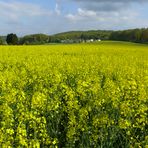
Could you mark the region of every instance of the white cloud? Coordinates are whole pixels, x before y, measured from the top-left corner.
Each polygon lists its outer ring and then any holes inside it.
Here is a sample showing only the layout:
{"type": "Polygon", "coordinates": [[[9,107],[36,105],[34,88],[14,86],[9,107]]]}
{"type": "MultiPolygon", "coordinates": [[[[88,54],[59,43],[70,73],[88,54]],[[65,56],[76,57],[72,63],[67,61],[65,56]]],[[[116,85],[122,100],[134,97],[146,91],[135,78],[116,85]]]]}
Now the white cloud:
{"type": "Polygon", "coordinates": [[[72,13],[67,14],[66,17],[68,19],[71,21],[77,22],[82,21],[96,21],[107,22],[111,21],[114,22],[133,19],[134,18],[138,16],[138,14],[132,11],[128,10],[124,11],[120,11],[110,12],[111,13],[100,11],[101,12],[96,11],[88,10],[80,8],[78,8],[77,12],[72,14],[72,13]]]}
{"type": "Polygon", "coordinates": [[[79,6],[84,8],[88,10],[103,11],[117,11],[117,10],[119,11],[123,9],[125,10],[125,9],[130,7],[133,4],[139,4],[143,3],[144,4],[148,2],[148,0],[68,0],[66,1],[71,1],[77,3],[79,6]]]}
{"type": "Polygon", "coordinates": [[[85,29],[123,29],[132,28],[136,27],[140,25],[140,16],[139,16],[138,12],[135,11],[130,9],[126,9],[126,11],[114,11],[110,12],[100,11],[94,11],[80,8],[74,13],[70,13],[66,15],[66,19],[74,23],[79,29],[81,25],[82,30],[85,29]],[[139,21],[137,21],[138,19],[139,21]],[[135,23],[136,22],[138,23],[135,23]]]}
{"type": "Polygon", "coordinates": [[[95,11],[85,10],[84,10],[80,8],[78,8],[78,14],[83,17],[95,17],[96,16],[96,12],[95,11]]]}
{"type": "Polygon", "coordinates": [[[1,17],[5,18],[6,19],[13,20],[17,20],[22,17],[27,17],[42,16],[46,16],[44,15],[48,16],[51,15],[51,11],[47,10],[46,10],[42,8],[38,5],[33,4],[29,3],[27,3],[15,1],[13,3],[1,1],[0,4],[0,11],[1,17]]]}
{"type": "Polygon", "coordinates": [[[75,21],[77,21],[89,19],[91,18],[92,19],[96,19],[97,18],[97,14],[95,11],[85,10],[81,9],[83,8],[78,8],[77,13],[75,14],[67,14],[66,17],[67,18],[70,20],[75,21]]]}
{"type": "Polygon", "coordinates": [[[16,1],[0,1],[0,20],[1,18],[0,25],[0,35],[4,35],[13,32],[19,34],[19,35],[31,33],[38,33],[46,31],[49,23],[49,18],[51,18],[53,14],[53,12],[40,6],[40,5],[27,2],[21,2],[14,0],[16,1]]]}
{"type": "Polygon", "coordinates": [[[60,7],[59,9],[59,5],[60,4],[56,3],[55,10],[56,14],[59,15],[61,14],[60,7]]]}

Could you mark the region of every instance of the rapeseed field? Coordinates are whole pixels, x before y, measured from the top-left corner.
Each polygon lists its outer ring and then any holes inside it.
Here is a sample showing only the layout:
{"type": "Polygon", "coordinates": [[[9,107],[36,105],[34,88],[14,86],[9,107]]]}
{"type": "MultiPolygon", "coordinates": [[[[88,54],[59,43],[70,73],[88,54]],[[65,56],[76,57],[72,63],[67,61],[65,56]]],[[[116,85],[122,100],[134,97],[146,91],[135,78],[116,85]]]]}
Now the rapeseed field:
{"type": "Polygon", "coordinates": [[[7,148],[74,148],[143,148],[148,148],[148,46],[139,44],[119,42],[107,42],[84,44],[32,46],[0,46],[0,148],[7,148]]]}

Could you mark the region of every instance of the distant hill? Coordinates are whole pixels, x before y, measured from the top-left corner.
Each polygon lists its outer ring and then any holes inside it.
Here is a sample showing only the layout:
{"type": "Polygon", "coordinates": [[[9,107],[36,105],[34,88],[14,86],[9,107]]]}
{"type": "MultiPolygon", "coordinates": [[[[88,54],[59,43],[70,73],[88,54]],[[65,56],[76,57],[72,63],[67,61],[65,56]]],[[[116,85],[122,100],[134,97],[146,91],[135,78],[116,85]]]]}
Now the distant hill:
{"type": "Polygon", "coordinates": [[[91,30],[89,31],[72,31],[60,33],[52,35],[41,34],[37,34],[27,35],[19,39],[19,44],[40,44],[57,43],[63,43],[61,42],[70,43],[68,42],[74,43],[84,41],[91,39],[95,40],[99,39],[104,40],[108,40],[112,32],[112,31],[99,30],[95,31],[96,30],[91,30]]]}
{"type": "Polygon", "coordinates": [[[70,39],[74,39],[72,40],[77,39],[100,39],[105,40],[109,39],[110,35],[112,32],[113,31],[108,30],[110,31],[102,30],[91,30],[87,31],[72,31],[60,33],[50,36],[53,37],[57,38],[61,40],[70,39]]]}

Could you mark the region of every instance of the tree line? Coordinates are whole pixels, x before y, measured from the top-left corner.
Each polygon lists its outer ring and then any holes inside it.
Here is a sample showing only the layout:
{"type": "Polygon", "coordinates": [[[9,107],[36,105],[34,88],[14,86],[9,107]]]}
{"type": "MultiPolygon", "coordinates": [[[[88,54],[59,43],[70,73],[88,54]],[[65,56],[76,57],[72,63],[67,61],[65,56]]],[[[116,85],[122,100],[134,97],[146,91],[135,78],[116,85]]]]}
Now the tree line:
{"type": "Polygon", "coordinates": [[[140,43],[148,43],[148,28],[144,28],[140,29],[134,29],[119,31],[113,31],[110,36],[109,39],[111,40],[122,41],[126,41],[140,43]]]}
{"type": "Polygon", "coordinates": [[[53,35],[38,34],[28,35],[18,38],[16,34],[10,33],[12,34],[8,34],[5,38],[4,36],[0,37],[0,44],[19,45],[35,45],[53,43],[64,43],[69,41],[69,40],[73,43],[85,42],[88,40],[93,39],[94,41],[99,39],[102,40],[110,40],[121,41],[125,41],[141,43],[148,43],[148,28],[144,28],[140,29],[134,29],[118,31],[114,31],[108,30],[109,31],[104,30],[100,30],[94,31],[95,30],[87,31],[74,31],[61,33],[53,35]]]}
{"type": "MultiPolygon", "coordinates": [[[[63,41],[68,42],[70,40],[74,43],[76,43],[84,41],[91,39],[98,40],[96,39],[108,40],[111,33],[111,31],[97,30],[99,31],[74,31],[61,33],[53,35],[52,35],[38,34],[27,35],[23,37],[18,38],[17,35],[12,33],[7,35],[5,44],[6,43],[10,45],[28,45],[36,45],[52,43],[62,43],[63,41]]],[[[3,43],[4,45],[4,41],[3,39],[3,43]]],[[[0,44],[2,44],[1,41],[0,44]]]]}

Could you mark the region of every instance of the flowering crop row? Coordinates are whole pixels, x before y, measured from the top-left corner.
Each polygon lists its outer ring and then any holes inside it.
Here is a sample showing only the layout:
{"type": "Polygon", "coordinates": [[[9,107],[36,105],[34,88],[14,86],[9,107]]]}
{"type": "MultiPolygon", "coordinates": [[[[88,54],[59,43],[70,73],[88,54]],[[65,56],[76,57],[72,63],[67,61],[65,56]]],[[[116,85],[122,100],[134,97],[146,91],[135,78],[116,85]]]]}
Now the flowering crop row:
{"type": "Polygon", "coordinates": [[[71,147],[87,147],[102,148],[135,147],[139,148],[148,147],[148,51],[144,45],[139,46],[134,44],[111,43],[69,45],[60,45],[40,46],[0,47],[0,134],[0,147],[3,148],[15,147],[20,148],[27,148],[71,147]]]}

